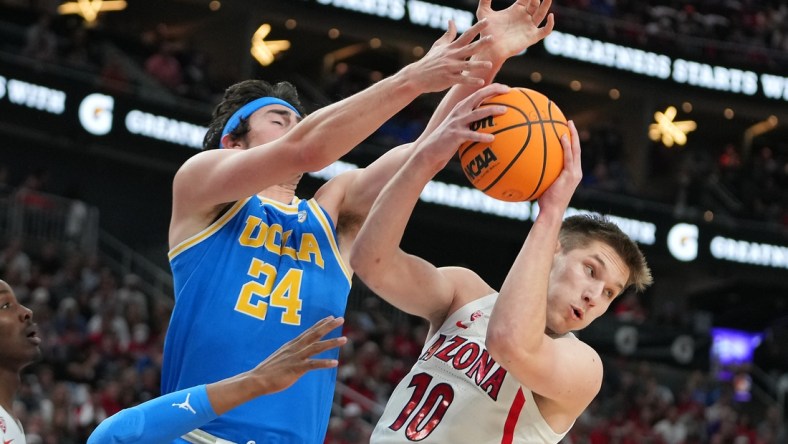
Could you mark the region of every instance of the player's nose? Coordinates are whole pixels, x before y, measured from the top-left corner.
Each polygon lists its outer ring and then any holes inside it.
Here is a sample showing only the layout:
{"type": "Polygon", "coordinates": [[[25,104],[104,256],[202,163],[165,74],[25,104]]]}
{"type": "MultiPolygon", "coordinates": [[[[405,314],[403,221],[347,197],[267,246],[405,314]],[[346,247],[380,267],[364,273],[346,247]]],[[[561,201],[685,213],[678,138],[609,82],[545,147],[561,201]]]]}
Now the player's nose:
{"type": "Polygon", "coordinates": [[[20,321],[24,322],[30,320],[32,320],[33,315],[33,311],[25,306],[20,304],[19,307],[19,313],[20,321]]]}
{"type": "Polygon", "coordinates": [[[585,290],[583,294],[583,300],[590,306],[595,306],[602,294],[604,290],[604,282],[594,282],[588,286],[585,290]]]}

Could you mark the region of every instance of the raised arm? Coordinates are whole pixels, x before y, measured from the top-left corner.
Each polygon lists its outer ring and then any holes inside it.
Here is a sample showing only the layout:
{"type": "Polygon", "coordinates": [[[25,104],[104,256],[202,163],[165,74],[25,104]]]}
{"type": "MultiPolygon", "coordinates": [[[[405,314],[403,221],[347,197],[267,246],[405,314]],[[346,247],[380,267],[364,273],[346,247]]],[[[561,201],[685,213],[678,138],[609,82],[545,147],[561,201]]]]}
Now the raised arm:
{"type": "MultiPolygon", "coordinates": [[[[444,97],[436,109],[419,139],[425,138],[441,124],[457,103],[476,91],[484,85],[492,82],[506,60],[519,54],[529,47],[543,39],[552,31],[554,24],[554,17],[549,11],[552,0],[518,0],[507,8],[499,11],[491,10],[491,0],[480,0],[477,10],[477,19],[488,24],[481,30],[482,35],[491,39],[491,44],[482,46],[470,59],[474,61],[491,63],[491,69],[475,71],[472,75],[480,75],[484,82],[457,82],[444,97]]],[[[342,212],[350,213],[362,216],[366,214],[383,186],[402,165],[411,153],[411,145],[406,145],[388,153],[363,170],[351,173],[351,177],[344,178],[346,190],[343,194],[342,212]]]]}
{"type": "Polygon", "coordinates": [[[124,409],[102,422],[88,439],[88,444],[143,443],[167,443],[211,421],[229,410],[257,397],[285,390],[308,371],[336,367],[338,361],[331,359],[312,359],[313,356],[346,343],[346,337],[320,341],[326,334],[342,325],[343,318],[326,317],[281,347],[255,368],[236,376],[215,383],[193,387],[164,395],[129,409],[124,409]]]}
{"type": "Polygon", "coordinates": [[[424,187],[435,174],[442,169],[464,141],[490,142],[494,136],[469,130],[469,125],[476,120],[505,112],[505,108],[492,106],[474,109],[484,98],[508,91],[506,86],[493,84],[478,91],[457,105],[442,124],[432,133],[414,146],[414,153],[385,187],[371,209],[370,214],[359,233],[351,254],[351,265],[357,274],[370,289],[393,305],[406,312],[426,318],[434,325],[442,319],[451,305],[456,293],[456,280],[474,279],[467,270],[455,268],[438,269],[427,261],[402,251],[399,246],[408,221],[424,187]]]}
{"type": "MultiPolygon", "coordinates": [[[[476,15],[478,20],[488,22],[488,26],[482,31],[482,35],[492,39],[492,44],[487,46],[474,55],[471,59],[481,61],[488,61],[492,63],[492,68],[486,72],[485,84],[491,83],[507,59],[521,54],[528,48],[542,40],[550,34],[554,27],[554,16],[549,11],[553,0],[516,0],[511,6],[499,11],[492,10],[492,0],[480,0],[477,8],[476,15]]],[[[466,83],[453,86],[436,110],[427,126],[424,135],[428,133],[440,124],[456,103],[480,88],[479,85],[466,83]]]]}
{"type": "Polygon", "coordinates": [[[226,149],[205,151],[194,156],[185,163],[175,177],[175,205],[208,210],[215,206],[247,197],[271,186],[281,184],[304,172],[317,171],[341,157],[366,138],[386,121],[421,94],[443,90],[457,83],[482,84],[482,79],[476,74],[462,75],[463,70],[469,69],[474,73],[489,68],[489,62],[467,61],[473,54],[489,43],[488,39],[473,40],[486,26],[486,22],[480,22],[457,39],[453,27],[436,41],[428,53],[421,59],[403,68],[395,74],[350,97],[323,108],[305,118],[284,135],[254,148],[245,150],[226,149]]]}
{"type": "Polygon", "coordinates": [[[487,345],[491,355],[523,384],[542,397],[552,401],[558,412],[550,410],[552,414],[562,415],[562,424],[570,424],[591,401],[598,391],[601,383],[602,369],[598,355],[588,346],[580,341],[564,338],[554,339],[546,333],[548,282],[558,244],[558,237],[565,211],[582,176],[579,139],[574,123],[570,121],[571,143],[568,137],[563,136],[564,168],[556,181],[539,199],[540,211],[504,282],[490,318],[487,337],[487,345]]]}

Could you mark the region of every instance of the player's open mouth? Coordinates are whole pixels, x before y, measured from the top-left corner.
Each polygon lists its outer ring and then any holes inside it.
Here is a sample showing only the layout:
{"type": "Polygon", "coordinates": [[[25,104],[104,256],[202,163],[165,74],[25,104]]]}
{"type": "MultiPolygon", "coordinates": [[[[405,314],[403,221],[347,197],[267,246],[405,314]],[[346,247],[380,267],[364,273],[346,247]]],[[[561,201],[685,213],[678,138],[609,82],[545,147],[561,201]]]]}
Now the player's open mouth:
{"type": "Polygon", "coordinates": [[[584,316],[584,311],[581,309],[574,306],[572,306],[572,310],[574,315],[577,319],[582,320],[584,316]]]}
{"type": "Polygon", "coordinates": [[[27,330],[27,337],[29,341],[38,346],[41,342],[41,338],[37,335],[37,330],[33,328],[27,330]]]}

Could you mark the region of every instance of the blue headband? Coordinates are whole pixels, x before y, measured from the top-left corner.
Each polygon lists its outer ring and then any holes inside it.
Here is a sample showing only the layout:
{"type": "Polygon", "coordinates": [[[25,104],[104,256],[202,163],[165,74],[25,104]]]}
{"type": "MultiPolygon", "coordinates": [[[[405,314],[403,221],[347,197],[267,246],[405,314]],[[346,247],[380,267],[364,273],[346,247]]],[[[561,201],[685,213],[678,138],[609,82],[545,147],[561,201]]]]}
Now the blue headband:
{"type": "MultiPolygon", "coordinates": [[[[222,132],[222,138],[236,129],[240,124],[242,119],[247,119],[256,111],[266,106],[276,104],[284,106],[290,109],[299,117],[301,116],[297,109],[292,105],[286,101],[273,97],[262,97],[248,103],[235,112],[228,120],[222,132]]],[[[220,147],[224,147],[223,146],[220,141],[220,147]]]]}

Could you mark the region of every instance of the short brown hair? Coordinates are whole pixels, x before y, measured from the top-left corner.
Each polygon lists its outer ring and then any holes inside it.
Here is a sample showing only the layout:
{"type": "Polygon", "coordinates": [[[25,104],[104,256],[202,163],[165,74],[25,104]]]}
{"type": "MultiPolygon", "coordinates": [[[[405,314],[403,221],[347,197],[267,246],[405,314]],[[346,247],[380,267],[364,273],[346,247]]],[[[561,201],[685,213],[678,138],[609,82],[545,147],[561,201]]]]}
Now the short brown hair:
{"type": "Polygon", "coordinates": [[[608,219],[602,216],[594,214],[583,214],[568,217],[563,222],[559,235],[559,241],[564,252],[585,247],[594,241],[600,241],[610,246],[619,255],[630,270],[630,275],[624,288],[632,287],[640,293],[653,283],[651,271],[643,254],[637,244],[616,225],[608,219]]]}

